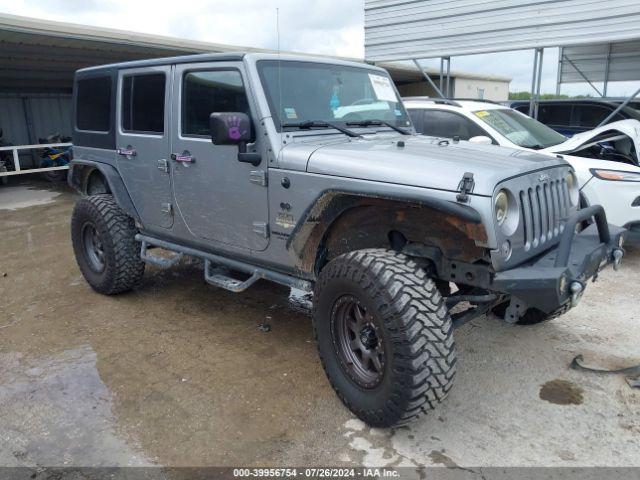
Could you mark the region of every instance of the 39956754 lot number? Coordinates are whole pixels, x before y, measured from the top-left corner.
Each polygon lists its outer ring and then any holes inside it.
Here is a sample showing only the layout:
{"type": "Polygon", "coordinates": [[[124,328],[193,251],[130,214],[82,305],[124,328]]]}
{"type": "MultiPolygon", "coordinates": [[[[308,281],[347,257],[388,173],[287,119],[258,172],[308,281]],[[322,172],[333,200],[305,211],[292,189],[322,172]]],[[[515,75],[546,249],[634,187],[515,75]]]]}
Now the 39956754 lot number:
{"type": "Polygon", "coordinates": [[[391,469],[365,468],[317,468],[239,468],[233,469],[233,476],[239,478],[245,477],[246,478],[344,478],[348,479],[373,477],[374,478],[392,478],[398,476],[398,471],[391,469]]]}

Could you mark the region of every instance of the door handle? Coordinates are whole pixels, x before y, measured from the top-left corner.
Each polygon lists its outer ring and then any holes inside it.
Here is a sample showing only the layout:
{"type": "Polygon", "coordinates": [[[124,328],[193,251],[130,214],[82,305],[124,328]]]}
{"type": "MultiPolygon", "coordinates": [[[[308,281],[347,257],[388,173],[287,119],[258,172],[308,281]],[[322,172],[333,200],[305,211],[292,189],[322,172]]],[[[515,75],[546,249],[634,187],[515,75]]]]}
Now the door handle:
{"type": "Polygon", "coordinates": [[[133,147],[129,146],[125,147],[127,148],[118,148],[117,151],[118,155],[129,157],[133,157],[137,155],[136,151],[133,147]]]}
{"type": "Polygon", "coordinates": [[[171,157],[171,159],[177,162],[184,163],[193,163],[195,162],[195,158],[191,156],[188,152],[185,152],[181,153],[172,153],[170,157],[171,157]]]}

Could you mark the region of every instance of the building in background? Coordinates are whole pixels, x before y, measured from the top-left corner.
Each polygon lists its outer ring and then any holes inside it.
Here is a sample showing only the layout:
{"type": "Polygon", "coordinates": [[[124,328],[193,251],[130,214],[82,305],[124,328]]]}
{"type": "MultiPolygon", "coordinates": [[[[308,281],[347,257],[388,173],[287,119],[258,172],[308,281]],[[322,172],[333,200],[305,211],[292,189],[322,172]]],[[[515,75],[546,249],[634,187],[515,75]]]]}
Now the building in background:
{"type": "MultiPolygon", "coordinates": [[[[211,52],[248,51],[271,51],[263,49],[220,44],[65,23],[4,14],[0,14],[0,55],[2,67],[0,71],[0,127],[4,132],[4,138],[16,145],[37,143],[39,138],[55,133],[71,135],[71,96],[74,72],[78,69],[90,66],[132,60],[211,52]]],[[[491,100],[507,100],[509,79],[464,73],[452,71],[450,80],[454,95],[467,98],[483,98],[491,100]]],[[[401,94],[437,96],[435,91],[429,86],[414,65],[383,63],[376,64],[388,69],[401,94]]],[[[439,71],[428,68],[425,72],[438,84],[439,71]]]]}

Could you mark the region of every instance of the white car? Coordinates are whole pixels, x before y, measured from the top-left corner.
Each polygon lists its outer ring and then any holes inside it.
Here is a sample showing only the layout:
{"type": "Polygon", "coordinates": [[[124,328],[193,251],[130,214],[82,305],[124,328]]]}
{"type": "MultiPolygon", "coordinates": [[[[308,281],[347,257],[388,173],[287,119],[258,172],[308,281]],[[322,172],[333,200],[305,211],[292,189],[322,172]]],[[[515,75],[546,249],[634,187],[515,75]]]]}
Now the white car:
{"type": "Polygon", "coordinates": [[[493,144],[516,149],[528,149],[554,156],[560,155],[573,166],[579,182],[582,202],[587,205],[599,204],[604,207],[609,222],[630,229],[629,239],[640,241],[640,168],[639,163],[640,141],[640,122],[632,119],[618,121],[568,138],[525,114],[493,102],[462,100],[448,100],[423,97],[408,97],[403,100],[418,133],[436,137],[455,138],[481,144],[493,144]]]}

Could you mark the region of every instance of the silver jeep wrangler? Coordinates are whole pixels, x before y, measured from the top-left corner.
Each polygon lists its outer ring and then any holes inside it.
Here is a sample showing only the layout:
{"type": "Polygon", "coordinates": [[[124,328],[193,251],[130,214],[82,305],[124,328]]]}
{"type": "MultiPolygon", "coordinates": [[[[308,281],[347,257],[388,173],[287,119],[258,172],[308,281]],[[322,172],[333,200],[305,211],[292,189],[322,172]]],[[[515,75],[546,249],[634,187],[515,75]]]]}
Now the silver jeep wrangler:
{"type": "Polygon", "coordinates": [[[490,311],[515,324],[537,323],[563,313],[578,302],[588,281],[610,262],[617,266],[622,258],[623,230],[607,224],[603,209],[597,205],[580,210],[576,176],[565,161],[527,152],[416,135],[391,79],[383,69],[361,64],[309,57],[253,54],[213,54],[130,62],[79,70],[74,85],[74,155],[68,182],[85,195],[74,208],[71,229],[74,250],[81,272],[94,290],[107,295],[128,291],[142,280],[145,262],[168,268],[185,255],[202,259],[206,282],[238,293],[262,278],[302,291],[312,305],[319,355],[331,385],[348,408],[369,425],[383,427],[405,423],[434,407],[451,389],[456,367],[453,328],[490,311]],[[158,247],[174,254],[158,255],[158,247]]]}

